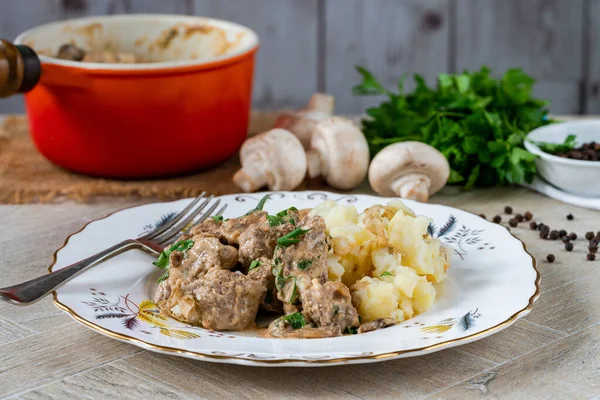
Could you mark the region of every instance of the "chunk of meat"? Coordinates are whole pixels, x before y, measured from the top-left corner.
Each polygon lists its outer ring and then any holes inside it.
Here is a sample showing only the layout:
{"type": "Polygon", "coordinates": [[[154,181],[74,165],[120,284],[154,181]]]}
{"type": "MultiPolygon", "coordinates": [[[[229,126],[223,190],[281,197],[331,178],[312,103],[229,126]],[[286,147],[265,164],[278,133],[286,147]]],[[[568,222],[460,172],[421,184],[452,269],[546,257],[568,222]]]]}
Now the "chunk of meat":
{"type": "Polygon", "coordinates": [[[396,320],[393,318],[379,318],[372,321],[363,324],[358,328],[358,333],[364,333],[376,330],[385,328],[396,324],[396,320]]]}
{"type": "Polygon", "coordinates": [[[193,291],[200,311],[200,323],[205,329],[220,330],[244,330],[254,323],[261,299],[266,291],[264,286],[244,274],[218,269],[213,269],[197,282],[193,291]]]}
{"type": "Polygon", "coordinates": [[[181,270],[187,271],[187,277],[198,277],[205,273],[212,268],[231,269],[237,264],[238,258],[238,252],[236,248],[232,246],[222,244],[218,238],[213,236],[209,236],[205,234],[196,234],[191,239],[195,241],[193,247],[187,251],[186,258],[182,260],[181,270]]]}
{"type": "Polygon", "coordinates": [[[285,338],[308,339],[340,336],[333,329],[323,328],[317,328],[310,326],[306,326],[299,329],[293,329],[283,318],[279,318],[270,324],[267,333],[267,337],[285,338]]]}
{"type": "Polygon", "coordinates": [[[221,228],[222,222],[217,221],[212,218],[208,218],[208,219],[199,224],[195,225],[191,230],[191,234],[194,235],[203,233],[207,234],[224,239],[221,233],[221,228]]]}
{"type": "Polygon", "coordinates": [[[222,222],[220,231],[223,238],[230,244],[239,244],[238,239],[241,234],[252,224],[262,221],[266,221],[267,212],[261,211],[257,211],[247,215],[237,218],[232,218],[222,222]]]}
{"type": "Polygon", "coordinates": [[[77,46],[72,44],[63,44],[59,49],[56,55],[56,58],[73,61],[82,61],[85,56],[85,51],[77,46]]]}
{"type": "Polygon", "coordinates": [[[264,295],[261,299],[261,307],[265,310],[271,312],[281,313],[283,309],[282,303],[277,297],[277,290],[275,286],[275,278],[272,272],[272,260],[265,257],[263,257],[256,260],[260,265],[248,272],[248,277],[261,284],[266,290],[264,295]]]}
{"type": "Polygon", "coordinates": [[[204,234],[198,234],[193,236],[183,235],[178,241],[190,239],[194,240],[193,246],[184,252],[174,251],[169,255],[169,275],[167,279],[160,283],[155,295],[154,301],[163,314],[171,316],[179,320],[193,324],[198,324],[200,317],[200,312],[194,299],[193,290],[197,282],[211,269],[232,269],[237,263],[237,249],[232,246],[222,244],[218,238],[204,234]]]}
{"type": "Polygon", "coordinates": [[[267,218],[262,219],[251,225],[242,233],[238,236],[239,250],[239,260],[242,265],[247,268],[253,260],[262,257],[272,258],[277,243],[277,239],[287,234],[295,229],[298,218],[298,212],[293,210],[285,210],[281,216],[268,220],[267,218]]]}
{"type": "Polygon", "coordinates": [[[315,323],[317,327],[329,329],[333,330],[337,335],[341,335],[347,328],[359,326],[358,312],[352,304],[351,294],[348,288],[340,282],[333,282],[329,281],[322,285],[317,279],[313,279],[312,284],[303,294],[302,307],[303,305],[303,313],[306,319],[315,323]]]}
{"type": "Polygon", "coordinates": [[[328,270],[327,259],[328,245],[325,230],[326,228],[324,220],[319,216],[304,218],[298,226],[304,230],[309,230],[304,234],[297,237],[301,242],[284,247],[277,248],[274,255],[274,260],[282,265],[284,277],[293,276],[297,277],[303,274],[307,274],[311,279],[316,279],[321,283],[326,283],[328,276],[328,270]]]}

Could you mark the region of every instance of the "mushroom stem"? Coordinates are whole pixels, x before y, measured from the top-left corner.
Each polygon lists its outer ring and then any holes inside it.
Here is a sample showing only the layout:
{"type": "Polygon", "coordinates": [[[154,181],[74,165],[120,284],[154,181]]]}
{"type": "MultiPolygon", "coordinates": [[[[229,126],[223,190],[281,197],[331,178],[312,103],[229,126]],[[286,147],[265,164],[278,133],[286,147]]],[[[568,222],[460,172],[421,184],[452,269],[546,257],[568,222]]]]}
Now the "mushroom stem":
{"type": "Polygon", "coordinates": [[[403,198],[416,200],[422,202],[427,202],[429,195],[429,189],[431,185],[431,180],[427,175],[419,173],[414,173],[403,176],[392,183],[391,188],[397,195],[403,198]]]}
{"type": "Polygon", "coordinates": [[[321,155],[319,151],[314,149],[310,149],[312,150],[307,151],[307,160],[308,174],[310,178],[315,178],[322,175],[323,169],[323,164],[321,155]]]}
{"type": "Polygon", "coordinates": [[[249,164],[251,165],[242,168],[235,173],[233,177],[233,183],[247,193],[254,192],[268,184],[265,170],[256,164],[249,164]]]}

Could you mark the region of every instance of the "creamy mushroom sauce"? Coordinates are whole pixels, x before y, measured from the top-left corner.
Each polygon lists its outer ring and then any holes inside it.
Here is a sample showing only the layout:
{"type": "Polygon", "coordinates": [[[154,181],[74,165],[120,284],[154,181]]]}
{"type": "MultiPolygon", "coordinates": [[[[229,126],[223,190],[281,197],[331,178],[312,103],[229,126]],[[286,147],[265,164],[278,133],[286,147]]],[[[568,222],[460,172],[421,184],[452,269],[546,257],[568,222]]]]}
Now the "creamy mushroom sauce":
{"type": "Polygon", "coordinates": [[[276,317],[265,332],[265,336],[287,338],[316,338],[340,336],[345,333],[365,332],[390,326],[388,321],[372,322],[361,327],[358,313],[352,302],[350,291],[343,283],[328,280],[327,255],[330,245],[324,220],[319,216],[308,216],[308,210],[300,211],[292,207],[273,216],[261,210],[265,198],[256,209],[243,216],[224,220],[217,216],[195,226],[163,252],[155,264],[166,269],[155,295],[155,301],[162,314],[190,324],[213,330],[241,330],[256,329],[255,321],[258,313],[266,313],[276,317]]]}

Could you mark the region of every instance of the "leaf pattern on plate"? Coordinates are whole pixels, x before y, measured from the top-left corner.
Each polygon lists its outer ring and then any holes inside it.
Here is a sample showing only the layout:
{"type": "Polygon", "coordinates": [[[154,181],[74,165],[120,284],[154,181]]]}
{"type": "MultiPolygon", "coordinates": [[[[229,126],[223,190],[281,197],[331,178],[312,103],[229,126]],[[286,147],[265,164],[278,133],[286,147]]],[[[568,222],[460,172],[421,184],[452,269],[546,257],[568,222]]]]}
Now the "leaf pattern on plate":
{"type": "Polygon", "coordinates": [[[437,334],[445,332],[451,329],[456,327],[460,332],[465,332],[471,330],[475,325],[476,319],[482,315],[478,312],[478,308],[474,310],[470,311],[461,317],[449,318],[442,320],[438,324],[421,327],[421,331],[425,333],[432,334],[437,334]]]}
{"type": "MultiPolygon", "coordinates": [[[[93,297],[91,301],[82,301],[82,303],[90,306],[95,314],[95,319],[99,320],[108,319],[120,319],[126,329],[133,331],[138,330],[141,326],[140,321],[148,325],[149,328],[158,328],[161,334],[177,339],[194,339],[202,337],[198,334],[184,329],[201,330],[201,328],[190,326],[183,329],[171,327],[166,317],[161,315],[155,303],[151,300],[147,299],[140,302],[139,305],[129,299],[129,293],[125,296],[119,296],[114,300],[110,300],[105,293],[97,294],[95,289],[91,289],[93,297]]],[[[152,334],[146,330],[139,330],[145,334],[152,334]]]]}

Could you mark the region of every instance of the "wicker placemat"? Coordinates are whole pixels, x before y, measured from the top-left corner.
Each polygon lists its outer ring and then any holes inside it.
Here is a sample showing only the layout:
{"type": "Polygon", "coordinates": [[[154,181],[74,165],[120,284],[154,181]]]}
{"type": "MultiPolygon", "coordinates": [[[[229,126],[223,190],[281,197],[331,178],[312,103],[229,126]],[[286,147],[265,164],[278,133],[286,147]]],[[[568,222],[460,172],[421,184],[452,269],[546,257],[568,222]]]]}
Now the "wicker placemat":
{"type": "MultiPolygon", "coordinates": [[[[30,138],[27,121],[24,116],[8,116],[0,127],[0,204],[19,204],[39,202],[57,202],[70,199],[82,202],[88,202],[99,196],[125,196],[154,198],[167,200],[195,196],[204,191],[216,195],[235,193],[239,192],[230,179],[239,166],[237,157],[213,169],[192,175],[176,178],[140,181],[103,179],[72,173],[49,162],[38,153],[30,138]]],[[[249,132],[260,132],[270,128],[273,124],[276,113],[253,112],[249,132]]],[[[318,181],[305,183],[301,189],[324,189],[323,184],[318,181]]]]}

